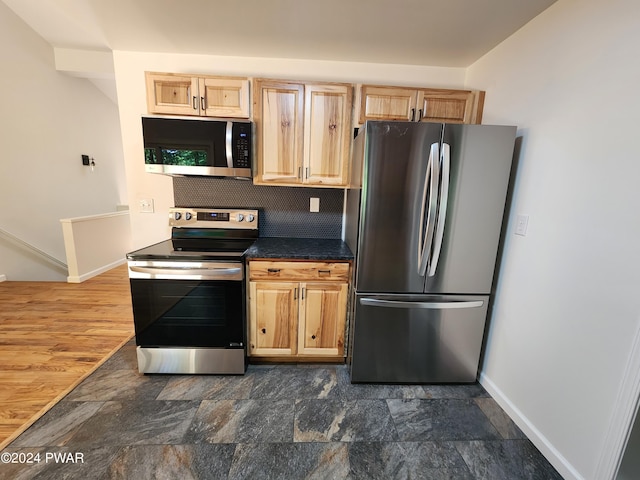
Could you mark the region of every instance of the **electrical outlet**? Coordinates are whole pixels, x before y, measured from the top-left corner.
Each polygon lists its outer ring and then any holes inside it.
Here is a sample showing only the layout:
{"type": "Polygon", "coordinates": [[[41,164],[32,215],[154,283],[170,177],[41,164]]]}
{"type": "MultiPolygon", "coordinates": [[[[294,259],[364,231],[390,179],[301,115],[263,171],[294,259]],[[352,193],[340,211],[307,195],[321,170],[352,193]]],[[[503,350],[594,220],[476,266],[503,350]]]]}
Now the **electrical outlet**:
{"type": "Polygon", "coordinates": [[[319,212],[320,199],[315,197],[310,197],[310,212],[319,212]]]}
{"type": "Polygon", "coordinates": [[[518,235],[522,236],[526,236],[528,225],[529,217],[528,215],[518,214],[516,220],[515,234],[518,235]]]}
{"type": "Polygon", "coordinates": [[[142,199],[138,199],[139,211],[141,213],[154,213],[154,200],[152,199],[146,199],[140,198],[142,199]]]}

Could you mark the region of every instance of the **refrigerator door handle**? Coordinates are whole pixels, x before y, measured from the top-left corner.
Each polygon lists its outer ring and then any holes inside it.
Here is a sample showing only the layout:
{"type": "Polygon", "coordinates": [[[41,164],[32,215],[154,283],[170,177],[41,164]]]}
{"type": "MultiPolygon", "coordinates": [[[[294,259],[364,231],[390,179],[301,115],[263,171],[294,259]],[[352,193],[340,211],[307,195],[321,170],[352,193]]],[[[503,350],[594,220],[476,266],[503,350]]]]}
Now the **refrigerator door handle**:
{"type": "Polygon", "coordinates": [[[435,275],[441,250],[443,240],[449,192],[450,160],[450,145],[443,142],[441,153],[441,174],[439,190],[439,205],[437,217],[437,223],[434,237],[435,241],[432,256],[429,265],[428,276],[432,277],[435,275]]]}
{"type": "Polygon", "coordinates": [[[421,302],[392,300],[388,300],[372,298],[360,298],[360,304],[364,306],[400,308],[431,309],[462,309],[483,307],[484,302],[480,300],[474,301],[448,302],[421,302]]]}
{"type": "Polygon", "coordinates": [[[423,277],[426,273],[428,262],[433,240],[436,217],[437,198],[439,175],[439,167],[440,147],[438,142],[431,145],[430,153],[423,190],[421,211],[419,229],[418,254],[418,274],[423,277]],[[427,202],[427,189],[429,190],[428,203],[427,202]],[[426,226],[425,223],[425,209],[429,208],[426,211],[426,226]]]}

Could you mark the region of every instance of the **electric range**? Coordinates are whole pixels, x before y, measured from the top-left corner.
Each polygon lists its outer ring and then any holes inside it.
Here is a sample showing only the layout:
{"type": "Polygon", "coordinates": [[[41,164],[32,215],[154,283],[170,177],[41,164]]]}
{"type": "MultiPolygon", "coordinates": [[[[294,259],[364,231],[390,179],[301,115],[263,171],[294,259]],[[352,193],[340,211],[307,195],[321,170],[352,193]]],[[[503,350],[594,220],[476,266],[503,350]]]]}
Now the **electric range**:
{"type": "Polygon", "coordinates": [[[258,237],[258,211],[254,209],[205,208],[172,208],[169,212],[169,223],[172,227],[170,239],[127,254],[133,309],[139,371],[143,373],[178,373],[243,374],[246,369],[246,291],[244,253],[258,237]]]}

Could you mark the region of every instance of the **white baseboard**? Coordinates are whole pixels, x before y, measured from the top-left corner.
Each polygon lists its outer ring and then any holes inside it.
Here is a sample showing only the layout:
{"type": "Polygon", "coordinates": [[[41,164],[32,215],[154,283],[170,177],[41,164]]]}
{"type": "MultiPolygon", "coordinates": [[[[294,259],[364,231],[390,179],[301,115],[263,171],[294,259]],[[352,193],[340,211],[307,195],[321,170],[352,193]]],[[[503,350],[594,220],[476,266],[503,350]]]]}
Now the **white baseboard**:
{"type": "Polygon", "coordinates": [[[566,480],[585,480],[571,464],[533,424],[485,374],[481,372],[479,382],[525,434],[529,439],[566,480]]]}
{"type": "Polygon", "coordinates": [[[107,265],[101,267],[90,272],[83,274],[79,276],[67,276],[67,283],[81,283],[104,272],[123,264],[126,263],[127,260],[123,258],[107,265]]]}
{"type": "Polygon", "coordinates": [[[6,275],[2,274],[0,274],[0,282],[3,282],[7,280],[6,275]]]}

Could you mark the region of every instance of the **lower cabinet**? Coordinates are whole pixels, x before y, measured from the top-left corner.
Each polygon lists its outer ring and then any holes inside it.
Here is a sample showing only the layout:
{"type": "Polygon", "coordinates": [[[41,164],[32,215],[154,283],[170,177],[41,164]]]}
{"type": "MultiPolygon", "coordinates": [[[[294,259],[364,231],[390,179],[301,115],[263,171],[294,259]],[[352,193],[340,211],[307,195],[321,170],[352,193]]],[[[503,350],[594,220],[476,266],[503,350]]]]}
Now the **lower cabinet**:
{"type": "MultiPolygon", "coordinates": [[[[298,262],[299,267],[298,273],[304,269],[309,276],[309,281],[300,281],[299,275],[291,271],[292,262],[283,263],[288,269],[279,270],[277,261],[269,269],[277,273],[284,271],[285,278],[276,280],[259,280],[261,270],[256,269],[252,279],[252,262],[250,262],[249,303],[249,355],[256,357],[284,357],[301,359],[328,358],[342,359],[344,355],[346,312],[348,292],[348,281],[317,280],[310,265],[320,269],[322,264],[298,262]],[[296,281],[288,281],[286,274],[294,276],[296,281]]],[[[266,262],[254,262],[258,265],[266,262]]]]}

